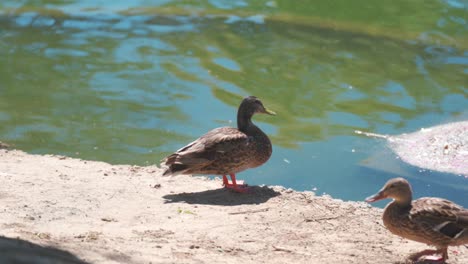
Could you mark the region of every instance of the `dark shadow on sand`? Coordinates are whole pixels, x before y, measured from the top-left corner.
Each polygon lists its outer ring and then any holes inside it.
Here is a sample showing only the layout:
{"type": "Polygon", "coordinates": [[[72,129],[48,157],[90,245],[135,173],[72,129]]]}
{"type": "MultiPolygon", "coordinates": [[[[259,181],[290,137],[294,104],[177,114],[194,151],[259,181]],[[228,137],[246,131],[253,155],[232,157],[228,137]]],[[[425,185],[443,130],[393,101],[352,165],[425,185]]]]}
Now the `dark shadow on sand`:
{"type": "Polygon", "coordinates": [[[394,264],[448,264],[451,262],[443,262],[432,260],[426,260],[412,261],[408,259],[408,260],[394,262],[394,264]]]}
{"type": "Polygon", "coordinates": [[[246,204],[261,204],[276,196],[280,195],[280,193],[266,186],[250,186],[250,193],[237,193],[225,188],[218,189],[199,192],[187,193],[171,194],[163,196],[167,203],[173,203],[184,202],[190,204],[200,204],[217,205],[230,206],[246,204]]]}
{"type": "Polygon", "coordinates": [[[43,246],[36,244],[17,238],[12,238],[0,236],[0,263],[31,264],[31,263],[44,264],[87,264],[89,263],[80,259],[71,253],[67,251],[52,247],[43,246]]]}

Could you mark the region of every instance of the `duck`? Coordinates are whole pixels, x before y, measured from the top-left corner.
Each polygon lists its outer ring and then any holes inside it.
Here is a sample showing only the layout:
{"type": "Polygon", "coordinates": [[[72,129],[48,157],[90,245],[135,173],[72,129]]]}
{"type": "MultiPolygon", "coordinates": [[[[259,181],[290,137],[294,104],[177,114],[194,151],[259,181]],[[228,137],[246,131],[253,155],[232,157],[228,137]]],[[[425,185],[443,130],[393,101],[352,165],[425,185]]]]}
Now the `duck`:
{"type": "Polygon", "coordinates": [[[248,185],[238,183],[236,179],[236,174],[248,169],[257,167],[267,162],[272,154],[272,145],[268,136],[258,127],[252,121],[253,114],[261,114],[276,115],[276,113],[266,108],[263,104],[261,100],[254,96],[247,96],[241,102],[237,112],[237,128],[233,127],[220,127],[212,130],[163,159],[161,164],[164,169],[162,175],[165,176],[182,174],[185,175],[202,174],[207,175],[222,175],[224,187],[234,191],[242,193],[250,191],[248,185]],[[232,179],[228,182],[227,174],[232,179]]]}
{"type": "Polygon", "coordinates": [[[436,250],[429,249],[409,255],[409,259],[414,262],[424,260],[430,261],[445,262],[448,258],[448,247],[468,244],[468,210],[453,202],[445,199],[433,197],[424,197],[416,200],[412,200],[412,189],[410,184],[405,178],[394,178],[389,180],[377,193],[371,196],[367,197],[365,201],[370,203],[389,198],[394,199],[385,207],[382,218],[384,225],[391,233],[407,239],[427,244],[436,248],[436,250]]]}

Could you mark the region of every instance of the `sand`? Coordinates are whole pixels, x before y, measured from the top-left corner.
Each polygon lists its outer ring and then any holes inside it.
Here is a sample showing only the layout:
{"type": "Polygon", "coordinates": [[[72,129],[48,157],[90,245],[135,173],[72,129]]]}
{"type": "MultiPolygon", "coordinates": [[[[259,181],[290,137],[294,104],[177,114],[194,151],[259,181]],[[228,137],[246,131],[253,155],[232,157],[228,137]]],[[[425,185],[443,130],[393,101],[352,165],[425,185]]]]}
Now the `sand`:
{"type": "MultiPolygon", "coordinates": [[[[49,155],[32,155],[16,150],[0,149],[0,263],[74,263],[404,263],[408,254],[429,248],[425,245],[405,240],[391,234],[384,228],[381,219],[382,210],[361,202],[345,202],[326,196],[316,196],[311,192],[298,192],[275,186],[254,187],[251,194],[238,194],[221,188],[221,180],[187,176],[161,177],[159,169],[154,166],[144,167],[110,164],[49,155]]],[[[449,248],[449,263],[468,263],[468,250],[465,246],[449,248]]]]}

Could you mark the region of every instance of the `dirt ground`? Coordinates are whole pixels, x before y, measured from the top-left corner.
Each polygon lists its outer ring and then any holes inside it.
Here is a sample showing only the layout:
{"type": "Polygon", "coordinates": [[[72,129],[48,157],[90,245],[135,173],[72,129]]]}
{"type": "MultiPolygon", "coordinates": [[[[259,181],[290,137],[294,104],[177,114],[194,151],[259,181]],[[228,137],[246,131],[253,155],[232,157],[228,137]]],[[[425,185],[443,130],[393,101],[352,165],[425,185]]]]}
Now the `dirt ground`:
{"type": "MultiPolygon", "coordinates": [[[[381,216],[382,210],[360,202],[346,202],[328,197],[316,196],[311,192],[298,192],[274,186],[254,187],[251,194],[238,194],[221,188],[221,180],[187,176],[159,177],[159,168],[124,165],[114,166],[106,163],[46,155],[32,155],[16,150],[0,149],[0,263],[405,263],[405,257],[412,253],[429,248],[425,245],[401,239],[389,233],[382,225],[381,216]]],[[[449,248],[449,263],[468,263],[468,250],[465,246],[449,248]]]]}

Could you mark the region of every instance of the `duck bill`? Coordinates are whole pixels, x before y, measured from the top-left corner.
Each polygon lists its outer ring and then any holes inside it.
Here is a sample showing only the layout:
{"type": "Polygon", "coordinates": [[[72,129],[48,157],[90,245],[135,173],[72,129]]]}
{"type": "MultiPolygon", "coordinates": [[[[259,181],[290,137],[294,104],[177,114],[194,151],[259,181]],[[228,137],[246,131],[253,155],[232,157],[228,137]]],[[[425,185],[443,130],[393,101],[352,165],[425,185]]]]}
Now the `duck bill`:
{"type": "Polygon", "coordinates": [[[265,108],[263,113],[270,115],[275,115],[277,114],[273,111],[266,108],[265,108]]]}
{"type": "Polygon", "coordinates": [[[366,198],[365,201],[369,203],[375,202],[381,200],[385,199],[387,197],[382,193],[384,192],[379,192],[375,194],[366,198]]]}

